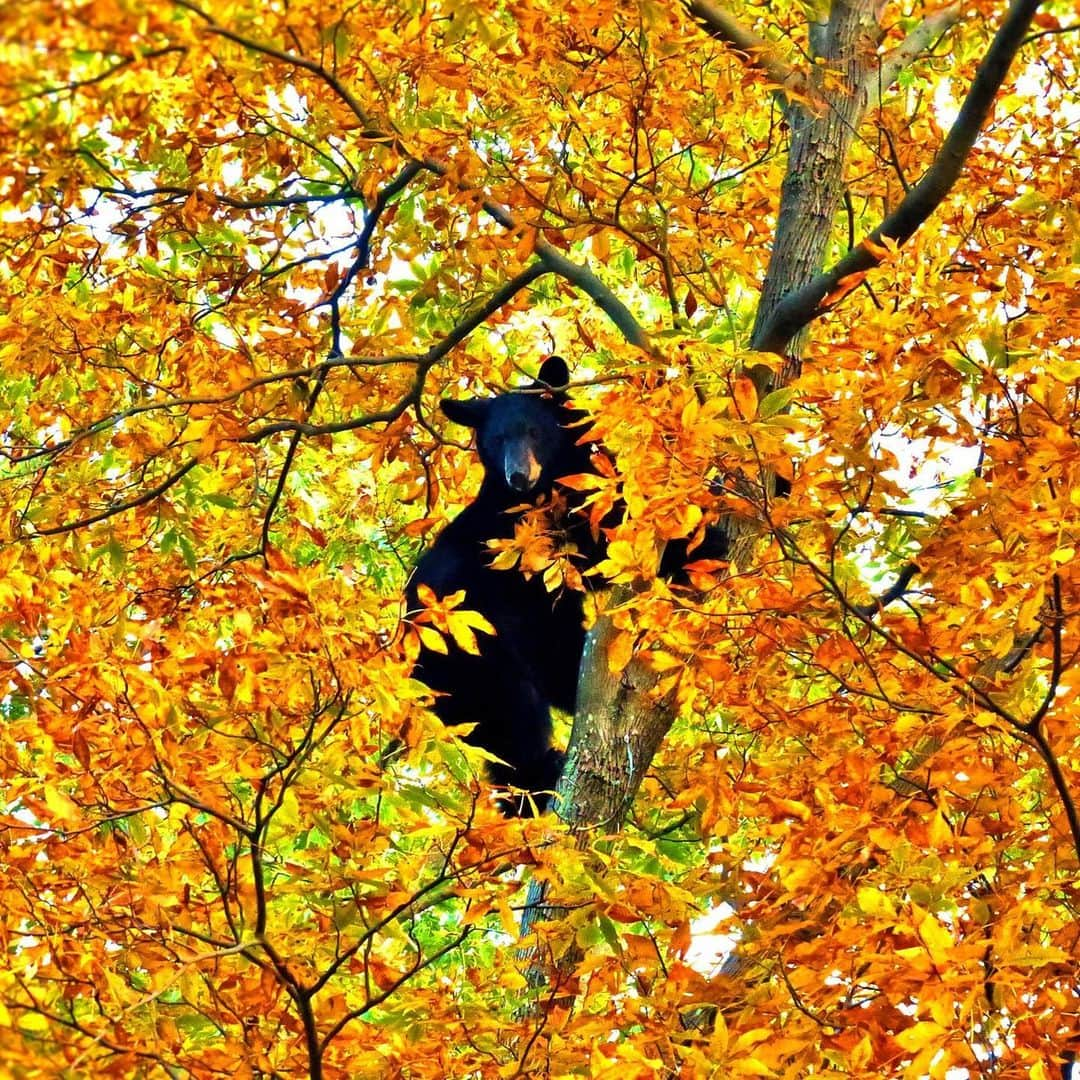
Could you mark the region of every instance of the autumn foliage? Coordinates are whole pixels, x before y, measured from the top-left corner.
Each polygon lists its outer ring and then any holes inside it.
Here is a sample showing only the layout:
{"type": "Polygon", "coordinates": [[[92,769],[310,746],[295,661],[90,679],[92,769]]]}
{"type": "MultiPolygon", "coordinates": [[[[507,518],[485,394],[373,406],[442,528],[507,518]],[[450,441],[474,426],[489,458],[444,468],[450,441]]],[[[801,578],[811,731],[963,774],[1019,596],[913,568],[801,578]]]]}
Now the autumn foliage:
{"type": "Polygon", "coordinates": [[[1080,27],[1070,0],[779,2],[292,0],[24,0],[0,12],[0,1075],[16,1077],[912,1077],[1054,1078],[1080,1039],[1080,209],[1080,27]],[[574,404],[590,413],[597,473],[572,480],[594,522],[618,514],[602,564],[586,575],[534,514],[497,556],[506,573],[541,573],[552,589],[586,587],[593,629],[578,712],[558,816],[508,822],[497,812],[480,753],[440,726],[412,669],[421,634],[473,647],[482,621],[452,596],[415,621],[401,594],[415,557],[477,489],[478,464],[437,400],[521,384],[555,351],[571,360],[574,404]],[[733,559],[697,563],[686,586],[656,578],[661,546],[710,526],[728,531],[733,559]]]}

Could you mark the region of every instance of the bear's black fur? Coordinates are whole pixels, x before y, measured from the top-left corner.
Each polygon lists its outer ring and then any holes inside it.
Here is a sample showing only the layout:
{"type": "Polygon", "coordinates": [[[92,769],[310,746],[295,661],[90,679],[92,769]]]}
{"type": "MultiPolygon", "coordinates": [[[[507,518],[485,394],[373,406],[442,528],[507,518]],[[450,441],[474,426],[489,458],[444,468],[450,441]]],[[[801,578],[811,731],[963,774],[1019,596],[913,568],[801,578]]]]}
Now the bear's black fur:
{"type": "MultiPolygon", "coordinates": [[[[563,755],[551,746],[551,706],[573,712],[584,640],[582,594],[575,590],[548,591],[539,575],[527,578],[517,571],[491,569],[489,539],[512,538],[520,513],[508,512],[551,495],[556,478],[591,470],[589,450],[576,444],[580,432],[567,427],[581,419],[558,389],[569,381],[564,360],[550,356],[527,392],[509,392],[490,399],[443,400],[442,409],[452,421],[476,429],[476,446],[485,472],[477,497],[445,529],[418,562],[405,592],[410,613],[421,609],[417,588],[427,584],[439,598],[464,588],[464,607],[480,612],[495,628],[495,636],[479,633],[480,655],[469,655],[449,641],[446,655],[422,647],[414,674],[438,694],[434,710],[446,725],[475,724],[468,739],[504,761],[489,768],[493,782],[530,791],[538,809],[544,808],[561,772],[563,755]]],[[[591,540],[585,520],[567,521],[567,528],[580,548],[587,548],[591,540]]],[[[529,813],[529,804],[507,799],[503,804],[508,813],[529,813]]]]}
{"type": "MultiPolygon", "coordinates": [[[[550,593],[539,574],[528,578],[516,570],[492,569],[489,540],[512,538],[525,509],[550,498],[558,478],[593,471],[589,449],[579,444],[583,415],[570,406],[563,390],[569,378],[565,361],[555,356],[546,359],[533,386],[484,399],[442,401],[442,410],[452,421],[473,428],[484,475],[478,495],[445,529],[418,562],[405,592],[410,614],[422,610],[418,588],[427,585],[438,598],[465,589],[463,607],[481,613],[495,627],[496,635],[478,634],[480,655],[470,655],[448,640],[445,655],[422,646],[414,674],[438,694],[434,711],[447,725],[474,724],[469,740],[502,760],[488,770],[495,784],[524,789],[533,799],[504,798],[502,806],[509,815],[545,809],[563,767],[563,754],[551,746],[551,706],[574,713],[580,663],[584,645],[582,592],[568,588],[550,593]]],[[[594,538],[584,515],[569,512],[558,522],[585,569],[604,557],[604,537],[594,538]]],[[[668,543],[659,571],[666,577],[684,581],[688,541],[668,543]]],[[[692,558],[726,558],[726,541],[718,530],[711,530],[692,558]]]]}

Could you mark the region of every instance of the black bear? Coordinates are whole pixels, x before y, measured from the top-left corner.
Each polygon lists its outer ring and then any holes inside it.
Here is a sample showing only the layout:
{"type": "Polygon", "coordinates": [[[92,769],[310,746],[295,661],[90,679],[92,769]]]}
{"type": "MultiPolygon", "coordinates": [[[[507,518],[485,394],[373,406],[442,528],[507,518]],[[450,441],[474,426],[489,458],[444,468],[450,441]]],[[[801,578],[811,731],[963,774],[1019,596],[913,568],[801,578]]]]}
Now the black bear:
{"type": "MultiPolygon", "coordinates": [[[[504,799],[501,806],[510,815],[544,809],[561,772],[564,756],[551,745],[551,706],[573,712],[584,639],[582,593],[569,589],[549,593],[539,575],[528,578],[514,570],[492,569],[489,540],[512,537],[524,508],[551,496],[557,478],[591,470],[589,450],[578,444],[580,415],[569,406],[563,390],[569,377],[565,361],[553,355],[544,362],[534,385],[488,399],[442,400],[441,407],[451,421],[473,428],[484,475],[477,497],[445,529],[418,562],[405,592],[411,614],[422,608],[417,589],[427,585],[438,598],[465,589],[464,607],[480,612],[495,628],[495,636],[479,634],[480,655],[470,655],[449,641],[447,654],[421,647],[415,676],[438,693],[434,712],[448,725],[475,724],[469,740],[502,760],[489,768],[491,779],[500,786],[511,785],[531,793],[532,799],[504,799]]],[[[585,520],[568,517],[564,525],[578,548],[587,551],[592,540],[585,520]]]]}
{"type": "MultiPolygon", "coordinates": [[[[442,400],[442,410],[454,422],[473,428],[484,475],[477,498],[449,524],[417,564],[406,590],[407,607],[412,615],[423,609],[418,590],[427,585],[438,598],[464,589],[464,607],[481,613],[494,626],[495,636],[479,634],[480,655],[471,655],[448,641],[446,654],[421,646],[414,674],[438,694],[434,711],[447,725],[474,724],[469,741],[501,759],[488,770],[495,784],[523,789],[530,797],[505,797],[500,803],[507,814],[527,814],[545,809],[561,773],[564,755],[551,745],[551,706],[573,713],[584,641],[582,592],[569,588],[549,592],[539,574],[528,578],[516,570],[493,569],[490,541],[514,537],[516,524],[533,504],[560,503],[564,510],[556,523],[583,569],[596,565],[605,552],[605,536],[594,537],[584,515],[573,512],[576,499],[553,499],[558,478],[593,471],[590,450],[579,443],[583,414],[573,409],[564,392],[570,374],[563,359],[549,356],[532,386],[486,399],[442,400]]],[[[687,540],[668,543],[659,570],[665,578],[686,582],[687,540]]],[[[692,558],[725,559],[728,541],[721,531],[711,527],[692,558]]]]}

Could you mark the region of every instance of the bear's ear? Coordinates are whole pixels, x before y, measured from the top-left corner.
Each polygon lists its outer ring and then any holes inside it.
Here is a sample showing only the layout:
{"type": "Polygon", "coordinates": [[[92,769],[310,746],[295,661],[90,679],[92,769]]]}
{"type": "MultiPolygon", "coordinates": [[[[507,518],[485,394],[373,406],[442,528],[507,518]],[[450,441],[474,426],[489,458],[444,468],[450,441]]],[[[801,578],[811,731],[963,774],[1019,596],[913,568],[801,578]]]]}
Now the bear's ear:
{"type": "Polygon", "coordinates": [[[563,389],[569,381],[569,371],[565,360],[560,356],[552,355],[545,360],[540,369],[537,376],[537,384],[543,384],[552,389],[563,389]]]}
{"type": "Polygon", "coordinates": [[[471,428],[479,428],[487,411],[489,402],[482,399],[459,400],[453,399],[441,399],[440,406],[443,412],[452,422],[471,428]]]}

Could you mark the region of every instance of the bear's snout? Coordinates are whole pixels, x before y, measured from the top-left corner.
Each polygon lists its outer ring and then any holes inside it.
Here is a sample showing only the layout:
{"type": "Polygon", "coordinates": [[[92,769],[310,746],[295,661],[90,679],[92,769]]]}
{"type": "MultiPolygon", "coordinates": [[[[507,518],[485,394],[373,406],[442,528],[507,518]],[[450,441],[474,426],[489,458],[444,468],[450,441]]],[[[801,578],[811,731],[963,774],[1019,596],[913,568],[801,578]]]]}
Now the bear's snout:
{"type": "Polygon", "coordinates": [[[522,447],[513,452],[508,451],[506,455],[504,474],[508,486],[511,490],[521,493],[526,493],[532,490],[541,479],[542,467],[540,463],[530,447],[522,447]]]}

